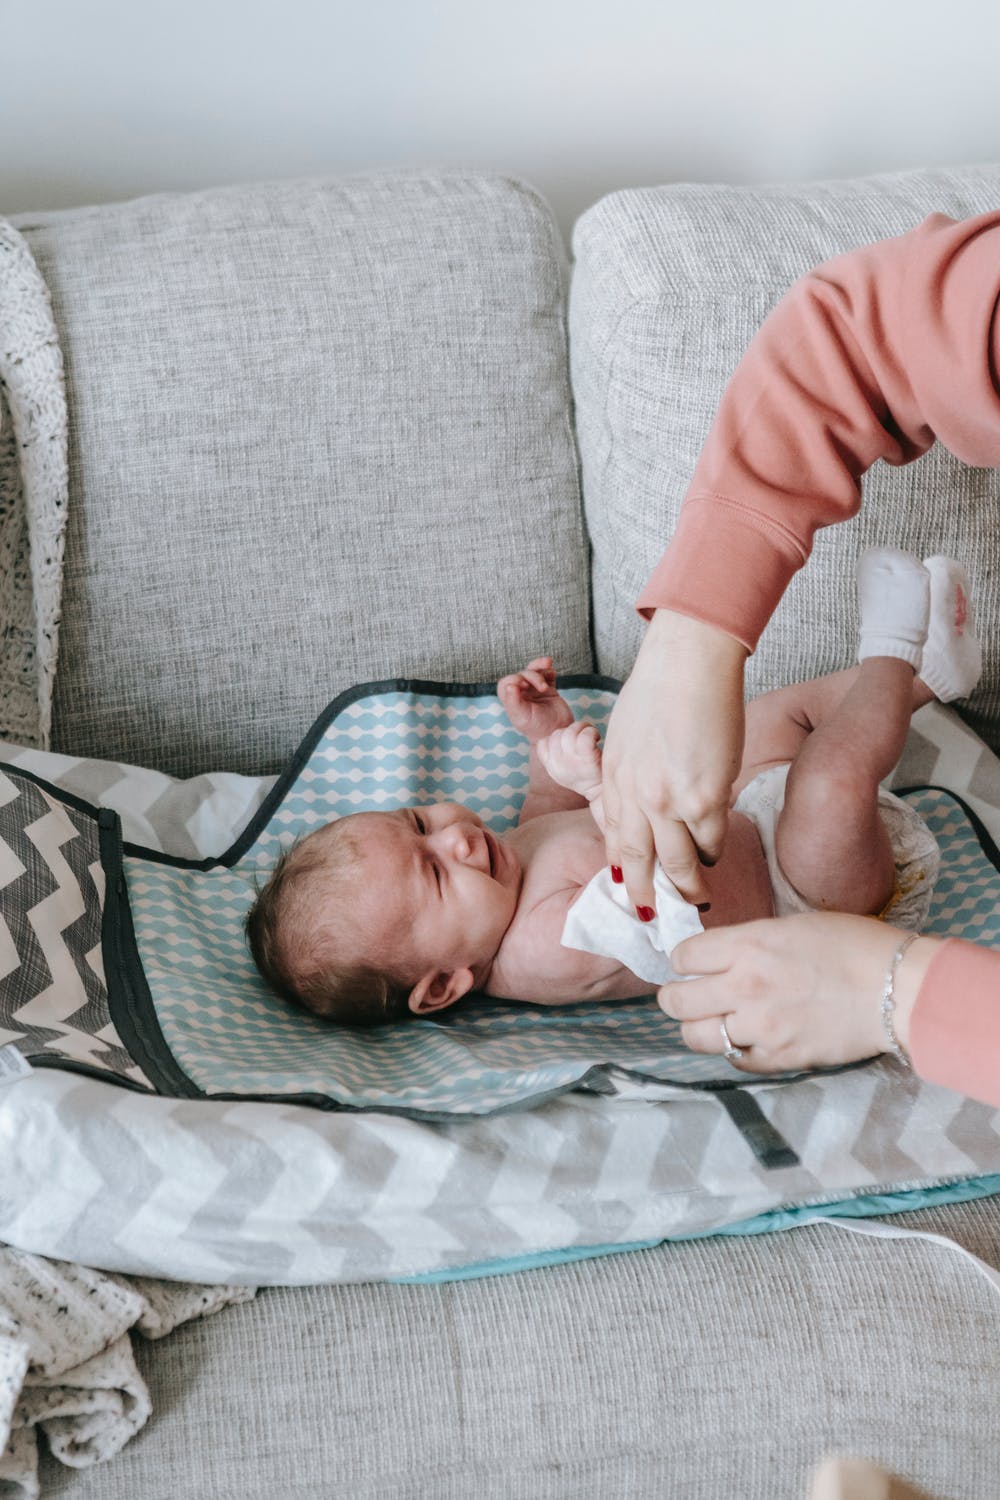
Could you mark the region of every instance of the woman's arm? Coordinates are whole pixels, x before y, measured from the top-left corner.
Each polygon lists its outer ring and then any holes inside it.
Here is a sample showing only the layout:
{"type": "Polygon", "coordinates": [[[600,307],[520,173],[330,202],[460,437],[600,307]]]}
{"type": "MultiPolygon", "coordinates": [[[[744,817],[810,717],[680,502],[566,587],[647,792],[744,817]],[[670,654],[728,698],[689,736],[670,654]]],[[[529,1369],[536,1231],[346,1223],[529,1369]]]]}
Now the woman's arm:
{"type": "Polygon", "coordinates": [[[861,503],[861,478],[877,458],[900,466],[927,452],[937,437],[961,460],[979,466],[1000,466],[1000,318],[1000,210],[961,222],[934,214],[910,233],[838,256],[800,279],[767,317],[728,384],[687,492],[674,536],[639,599],[640,611],[668,608],[714,625],[753,649],[792,575],[808,559],[816,529],[854,516],[861,503]]]}
{"type": "Polygon", "coordinates": [[[688,900],[704,899],[697,857],[716,858],[724,835],[729,793],[740,760],[742,667],[795,571],[807,560],[816,529],[857,513],[862,475],[877,458],[900,465],[924,453],[937,438],[970,465],[1000,465],[1000,211],[959,222],[935,214],[910,233],[833,259],[796,283],[762,325],[726,389],[682,507],[676,532],[637,603],[652,623],[608,728],[604,761],[608,859],[623,866],[630,897],[635,904],[651,905],[653,849],[688,900]]]}
{"type": "Polygon", "coordinates": [[[897,990],[901,1024],[900,1039],[920,1076],[1000,1108],[1000,952],[957,939],[936,943],[926,963],[907,976],[905,964],[901,965],[897,990]]]}

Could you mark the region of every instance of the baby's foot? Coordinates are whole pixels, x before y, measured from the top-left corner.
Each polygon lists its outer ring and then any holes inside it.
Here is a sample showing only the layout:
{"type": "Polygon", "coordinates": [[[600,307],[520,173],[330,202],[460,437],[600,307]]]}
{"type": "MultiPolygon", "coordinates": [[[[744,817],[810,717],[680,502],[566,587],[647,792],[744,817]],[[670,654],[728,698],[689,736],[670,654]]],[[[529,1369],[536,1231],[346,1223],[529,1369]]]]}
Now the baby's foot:
{"type": "Polygon", "coordinates": [[[919,675],[940,702],[945,703],[968,696],[978,683],[982,669],[982,654],[975,628],[967,573],[956,560],[939,555],[925,559],[924,565],[930,576],[930,622],[919,675]]]}
{"type": "Polygon", "coordinates": [[[919,672],[928,630],[931,580],[928,571],[916,556],[897,549],[887,548],[872,548],[863,553],[858,563],[857,584],[860,615],[859,662],[869,657],[886,656],[904,660],[919,672]]]}

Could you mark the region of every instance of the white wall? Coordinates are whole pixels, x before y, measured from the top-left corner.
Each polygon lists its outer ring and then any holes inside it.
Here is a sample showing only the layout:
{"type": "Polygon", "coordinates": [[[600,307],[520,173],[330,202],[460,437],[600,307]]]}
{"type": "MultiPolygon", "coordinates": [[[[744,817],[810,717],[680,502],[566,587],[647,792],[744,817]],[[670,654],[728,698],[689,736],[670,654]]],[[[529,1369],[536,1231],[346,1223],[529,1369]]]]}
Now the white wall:
{"type": "Polygon", "coordinates": [[[495,167],[525,176],[546,194],[567,227],[582,208],[612,187],[687,179],[741,182],[857,174],[920,165],[1000,160],[1000,4],[991,0],[560,0],[176,0],[0,0],[0,213],[116,199],[155,190],[388,164],[430,162],[495,167]]]}

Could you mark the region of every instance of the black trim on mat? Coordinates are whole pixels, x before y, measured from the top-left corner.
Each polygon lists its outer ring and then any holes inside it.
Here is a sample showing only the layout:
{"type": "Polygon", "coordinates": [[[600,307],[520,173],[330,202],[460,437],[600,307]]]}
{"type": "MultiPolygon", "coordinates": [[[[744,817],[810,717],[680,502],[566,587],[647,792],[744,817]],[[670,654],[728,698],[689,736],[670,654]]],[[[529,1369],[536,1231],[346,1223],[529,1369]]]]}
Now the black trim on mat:
{"type": "Polygon", "coordinates": [[[118,815],[102,808],[99,818],[101,857],[105,872],[106,886],[102,928],[102,948],[105,958],[105,974],[111,1017],[123,1045],[160,1093],[178,1097],[204,1097],[203,1092],[180,1067],[167,1044],[160,1026],[149,986],[141,963],[123,866],[121,824],[118,815]]]}
{"type": "MultiPolygon", "coordinates": [[[[447,698],[494,696],[496,683],[460,684],[441,683],[429,680],[388,679],[359,685],[340,693],[318,716],[274,785],[250,821],[231,846],[218,856],[195,860],[169,854],[125,841],[125,853],[170,866],[198,870],[207,870],[217,866],[232,866],[252,847],[295,782],[331,723],[350,706],[361,699],[391,692],[418,694],[447,698]]],[[[620,680],[596,674],[572,674],[557,677],[556,684],[559,689],[587,688],[617,693],[621,686],[620,680]]]]}

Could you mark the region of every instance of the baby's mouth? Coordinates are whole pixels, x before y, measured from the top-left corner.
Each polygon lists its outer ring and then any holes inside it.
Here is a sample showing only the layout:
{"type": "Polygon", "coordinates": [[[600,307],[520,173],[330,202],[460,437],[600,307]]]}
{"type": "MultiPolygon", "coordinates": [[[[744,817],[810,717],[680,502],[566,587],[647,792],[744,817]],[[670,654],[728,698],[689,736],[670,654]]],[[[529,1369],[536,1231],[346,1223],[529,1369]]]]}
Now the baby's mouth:
{"type": "Polygon", "coordinates": [[[490,877],[502,884],[500,872],[507,864],[505,852],[497,836],[484,829],[485,842],[488,855],[490,877]]]}

